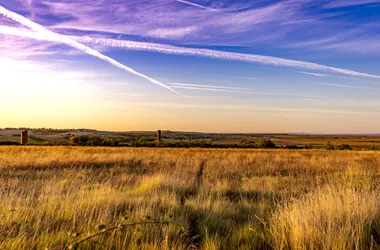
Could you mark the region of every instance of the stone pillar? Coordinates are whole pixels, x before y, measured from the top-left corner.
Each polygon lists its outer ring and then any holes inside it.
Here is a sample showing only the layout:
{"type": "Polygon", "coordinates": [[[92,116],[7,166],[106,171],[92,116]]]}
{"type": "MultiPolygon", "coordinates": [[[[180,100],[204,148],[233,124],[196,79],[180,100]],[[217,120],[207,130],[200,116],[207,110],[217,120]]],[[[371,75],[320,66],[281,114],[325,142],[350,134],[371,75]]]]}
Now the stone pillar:
{"type": "Polygon", "coordinates": [[[21,145],[26,145],[28,142],[28,130],[22,130],[21,133],[21,145]]]}
{"type": "Polygon", "coordinates": [[[162,139],[161,134],[161,130],[158,130],[157,133],[157,147],[160,147],[162,139]]]}

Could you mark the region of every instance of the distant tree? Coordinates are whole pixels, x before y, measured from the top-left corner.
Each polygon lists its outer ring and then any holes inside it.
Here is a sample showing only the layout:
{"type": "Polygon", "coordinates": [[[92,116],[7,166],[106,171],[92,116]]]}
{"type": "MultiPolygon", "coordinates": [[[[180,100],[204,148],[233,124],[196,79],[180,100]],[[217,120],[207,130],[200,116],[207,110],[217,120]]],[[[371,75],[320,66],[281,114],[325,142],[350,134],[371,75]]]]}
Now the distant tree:
{"type": "Polygon", "coordinates": [[[329,141],[325,144],[325,147],[324,148],[328,150],[335,150],[336,148],[334,144],[329,141]]]}
{"type": "Polygon", "coordinates": [[[337,149],[340,150],[351,150],[353,149],[349,146],[351,145],[346,144],[342,144],[338,146],[337,149]]]}
{"type": "Polygon", "coordinates": [[[379,148],[374,145],[373,145],[369,147],[369,150],[378,150],[379,148]]]}
{"type": "Polygon", "coordinates": [[[288,145],[284,148],[289,149],[300,149],[300,147],[296,145],[288,145]]]}
{"type": "Polygon", "coordinates": [[[93,136],[82,135],[80,136],[74,136],[70,137],[70,140],[71,144],[83,146],[118,146],[119,141],[117,141],[117,139],[107,137],[93,136]]]}
{"type": "Polygon", "coordinates": [[[5,145],[9,146],[10,145],[20,145],[20,143],[19,142],[9,141],[0,141],[0,145],[5,145]]]}
{"type": "Polygon", "coordinates": [[[277,146],[270,140],[269,140],[264,139],[260,141],[259,146],[262,148],[277,148],[277,146]]]}
{"type": "Polygon", "coordinates": [[[241,140],[238,146],[238,147],[249,148],[256,148],[257,146],[258,145],[254,142],[256,141],[250,140],[251,141],[244,139],[242,140],[241,140]]]}

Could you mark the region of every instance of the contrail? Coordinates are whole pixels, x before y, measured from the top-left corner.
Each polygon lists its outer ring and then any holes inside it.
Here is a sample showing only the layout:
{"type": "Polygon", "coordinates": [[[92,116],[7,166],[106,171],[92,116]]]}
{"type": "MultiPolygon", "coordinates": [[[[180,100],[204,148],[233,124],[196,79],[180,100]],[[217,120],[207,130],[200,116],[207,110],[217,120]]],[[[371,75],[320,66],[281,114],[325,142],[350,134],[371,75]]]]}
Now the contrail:
{"type": "Polygon", "coordinates": [[[319,82],[315,82],[309,81],[309,83],[311,83],[320,85],[336,87],[345,88],[356,89],[373,90],[380,91],[380,88],[374,88],[366,87],[356,86],[340,84],[329,83],[319,82]]]}
{"type": "Polygon", "coordinates": [[[230,52],[208,49],[203,49],[182,47],[164,44],[141,42],[103,38],[81,37],[77,37],[73,37],[74,40],[88,44],[98,45],[121,48],[140,51],[149,51],[168,54],[185,55],[197,56],[218,59],[240,61],[257,63],[262,64],[268,64],[278,66],[282,66],[312,70],[328,71],[348,75],[360,77],[367,77],[380,79],[380,76],[334,67],[327,66],[315,63],[280,58],[276,57],[248,54],[230,52]]]}
{"type": "MultiPolygon", "coordinates": [[[[0,14],[33,30],[39,32],[39,33],[32,35],[36,38],[40,38],[40,40],[45,40],[57,42],[66,44],[70,46],[107,62],[114,66],[136,75],[164,88],[168,89],[173,92],[177,94],[182,95],[182,94],[160,82],[147,76],[132,69],[126,66],[107,56],[102,54],[97,51],[82,44],[66,36],[64,36],[49,30],[42,26],[20,15],[5,8],[0,5],[0,14]]],[[[21,36],[25,35],[25,31],[19,34],[21,36]]]]}
{"type": "Polygon", "coordinates": [[[211,8],[201,5],[191,2],[183,0],[175,0],[178,2],[186,4],[192,6],[207,10],[212,11],[218,11],[215,9],[211,8]]]}
{"type": "Polygon", "coordinates": [[[325,77],[329,75],[324,74],[309,72],[299,71],[295,71],[295,72],[308,75],[316,76],[321,77],[325,77]]]}
{"type": "MultiPolygon", "coordinates": [[[[195,56],[218,59],[249,62],[253,63],[266,64],[296,68],[301,68],[311,70],[329,71],[332,72],[359,77],[367,77],[380,79],[380,76],[355,71],[351,70],[333,67],[323,65],[309,62],[292,60],[275,57],[250,54],[237,53],[206,49],[202,49],[182,47],[165,44],[141,42],[102,38],[82,37],[74,36],[69,36],[70,39],[81,43],[111,47],[121,48],[138,51],[148,51],[169,54],[195,56]]],[[[0,34],[6,34],[42,40],[54,41],[58,40],[47,36],[38,35],[34,32],[24,30],[17,28],[10,28],[4,29],[4,26],[0,27],[0,34]]],[[[60,37],[65,37],[65,36],[54,33],[60,37]]],[[[60,39],[58,42],[62,42],[60,39]]]]}
{"type": "Polygon", "coordinates": [[[249,92],[242,90],[232,90],[228,89],[210,88],[198,87],[188,86],[172,85],[173,88],[181,89],[194,90],[208,91],[215,92],[230,92],[247,93],[251,93],[248,91],[249,92]]]}
{"type": "Polygon", "coordinates": [[[228,92],[233,92],[248,93],[256,95],[269,96],[274,96],[295,97],[302,98],[319,99],[323,99],[344,100],[349,100],[346,98],[321,96],[319,96],[304,94],[281,93],[265,92],[260,92],[256,91],[253,89],[235,88],[237,89],[225,89],[220,87],[216,88],[211,85],[188,84],[179,83],[168,83],[171,87],[181,89],[196,90],[207,91],[228,92]]]}
{"type": "Polygon", "coordinates": [[[173,86],[181,86],[192,87],[209,88],[213,88],[229,90],[249,91],[254,91],[255,89],[244,88],[236,87],[218,86],[214,85],[210,85],[192,84],[174,83],[168,83],[168,85],[173,86]]]}

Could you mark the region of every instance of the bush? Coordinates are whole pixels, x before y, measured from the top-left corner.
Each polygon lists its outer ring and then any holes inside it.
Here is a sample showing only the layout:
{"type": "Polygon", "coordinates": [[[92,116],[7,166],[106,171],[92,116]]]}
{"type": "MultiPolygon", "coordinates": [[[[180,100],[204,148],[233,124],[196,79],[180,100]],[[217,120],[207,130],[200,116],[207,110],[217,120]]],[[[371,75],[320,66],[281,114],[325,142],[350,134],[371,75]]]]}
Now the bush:
{"type": "Polygon", "coordinates": [[[379,150],[380,148],[374,145],[373,145],[369,147],[369,150],[379,150]]]}
{"type": "Polygon", "coordinates": [[[325,144],[325,147],[323,147],[327,150],[335,150],[336,149],[334,144],[329,141],[325,144]]]}
{"type": "Polygon", "coordinates": [[[83,135],[81,136],[72,136],[70,139],[71,143],[75,145],[86,146],[118,146],[119,144],[119,142],[108,137],[92,136],[83,135]]]}
{"type": "Polygon", "coordinates": [[[263,139],[259,144],[260,147],[263,148],[277,148],[277,146],[270,140],[263,139]]]}
{"type": "Polygon", "coordinates": [[[349,146],[351,145],[346,144],[342,144],[338,146],[337,149],[340,150],[351,150],[353,149],[349,146]]]}
{"type": "Polygon", "coordinates": [[[7,146],[14,145],[22,145],[18,142],[10,141],[0,141],[0,145],[9,145],[7,146]]]}

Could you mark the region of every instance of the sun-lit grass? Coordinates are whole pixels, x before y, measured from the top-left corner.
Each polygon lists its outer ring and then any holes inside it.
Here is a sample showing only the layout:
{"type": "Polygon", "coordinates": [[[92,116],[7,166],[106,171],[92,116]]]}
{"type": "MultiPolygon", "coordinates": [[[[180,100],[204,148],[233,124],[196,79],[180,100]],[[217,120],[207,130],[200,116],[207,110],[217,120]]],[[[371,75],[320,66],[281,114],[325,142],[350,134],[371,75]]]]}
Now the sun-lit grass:
{"type": "Polygon", "coordinates": [[[98,226],[104,224],[106,228],[138,221],[172,221],[182,225],[137,225],[103,234],[80,245],[81,249],[187,249],[191,248],[214,249],[371,249],[379,249],[380,239],[379,197],[380,185],[380,152],[349,151],[298,150],[173,149],[65,147],[0,147],[0,249],[62,249],[99,231],[98,226]]]}
{"type": "Polygon", "coordinates": [[[373,249],[375,245],[374,236],[374,231],[379,232],[380,212],[380,194],[376,191],[365,188],[361,189],[336,186],[332,187],[328,186],[309,194],[300,200],[295,201],[279,209],[273,217],[271,221],[271,233],[273,234],[275,249],[367,249],[373,249]]]}

